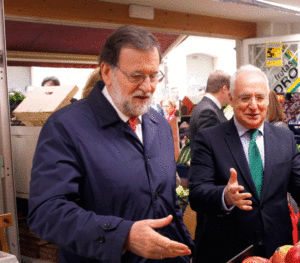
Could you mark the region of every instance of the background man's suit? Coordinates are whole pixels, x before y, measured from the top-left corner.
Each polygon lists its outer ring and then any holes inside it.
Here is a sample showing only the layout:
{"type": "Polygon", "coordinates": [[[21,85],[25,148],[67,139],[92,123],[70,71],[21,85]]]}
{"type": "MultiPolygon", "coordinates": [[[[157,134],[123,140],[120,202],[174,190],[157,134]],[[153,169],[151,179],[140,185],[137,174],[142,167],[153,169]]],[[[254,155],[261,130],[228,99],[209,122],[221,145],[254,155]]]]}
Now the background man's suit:
{"type": "Polygon", "coordinates": [[[271,256],[277,247],[288,244],[292,244],[292,228],[287,201],[288,190],[299,205],[300,201],[300,156],[295,142],[293,133],[287,130],[276,127],[268,123],[264,123],[264,136],[265,158],[264,178],[261,201],[258,198],[243,148],[236,128],[233,119],[214,127],[200,131],[196,134],[194,153],[190,170],[190,203],[193,210],[204,212],[205,218],[203,231],[196,241],[196,254],[193,262],[210,263],[225,262],[249,246],[263,240],[265,244],[267,255],[271,256]],[[234,207],[232,211],[228,213],[222,209],[222,194],[230,176],[229,168],[233,167],[237,172],[238,184],[245,187],[245,192],[252,193],[253,210],[247,211],[234,207]]]}
{"type": "Polygon", "coordinates": [[[218,108],[218,106],[209,98],[205,96],[204,96],[202,100],[195,106],[191,115],[190,123],[190,135],[191,149],[193,152],[194,140],[195,135],[199,129],[202,129],[210,127],[215,126],[223,122],[227,121],[227,120],[222,110],[218,108]]]}
{"type": "MultiPolygon", "coordinates": [[[[121,257],[124,242],[131,227],[135,221],[146,219],[156,219],[165,217],[171,214],[174,218],[170,225],[156,230],[171,239],[188,245],[192,248],[193,244],[182,219],[182,213],[176,200],[174,150],[171,129],[166,119],[152,109],[142,116],[143,145],[129,125],[122,121],[115,110],[102,93],[103,86],[99,81],[87,98],[83,99],[56,112],[50,117],[44,125],[39,138],[33,164],[28,217],[30,228],[42,238],[58,244],[60,248],[61,262],[101,262],[126,263],[156,262],[157,261],[140,257],[128,251],[121,257]]],[[[164,258],[161,262],[189,262],[189,257],[164,258]]]]}

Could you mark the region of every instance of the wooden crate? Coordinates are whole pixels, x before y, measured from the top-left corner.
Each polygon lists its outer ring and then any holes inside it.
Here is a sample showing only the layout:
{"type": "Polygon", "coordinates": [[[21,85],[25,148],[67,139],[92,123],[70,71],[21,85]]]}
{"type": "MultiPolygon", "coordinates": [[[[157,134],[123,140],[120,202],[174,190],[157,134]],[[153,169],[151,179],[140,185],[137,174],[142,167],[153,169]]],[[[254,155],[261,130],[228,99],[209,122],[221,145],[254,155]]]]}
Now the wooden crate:
{"type": "Polygon", "coordinates": [[[51,114],[61,108],[69,104],[71,100],[77,92],[79,90],[77,86],[47,86],[43,87],[37,87],[28,94],[26,98],[22,101],[12,113],[16,118],[27,126],[42,126],[51,114]]]}
{"type": "Polygon", "coordinates": [[[198,95],[200,96],[191,97],[185,96],[181,103],[181,107],[186,107],[186,111],[184,115],[191,115],[193,109],[196,104],[200,102],[203,97],[204,96],[198,95]]]}
{"type": "Polygon", "coordinates": [[[58,262],[58,246],[56,244],[48,243],[49,244],[42,245],[40,246],[39,251],[39,257],[41,260],[45,260],[53,262],[58,262]]]}

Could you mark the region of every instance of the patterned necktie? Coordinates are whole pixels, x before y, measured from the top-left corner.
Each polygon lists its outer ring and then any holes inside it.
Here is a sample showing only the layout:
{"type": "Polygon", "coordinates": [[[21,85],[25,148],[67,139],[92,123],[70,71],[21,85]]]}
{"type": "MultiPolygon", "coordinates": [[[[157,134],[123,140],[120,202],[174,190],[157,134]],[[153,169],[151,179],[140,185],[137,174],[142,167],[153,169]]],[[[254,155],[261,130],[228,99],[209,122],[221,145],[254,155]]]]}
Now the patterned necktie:
{"type": "Polygon", "coordinates": [[[136,131],[136,126],[138,119],[137,117],[131,117],[128,121],[129,124],[131,128],[135,131],[136,131]]]}
{"type": "Polygon", "coordinates": [[[261,196],[262,187],[263,181],[263,168],[262,161],[259,150],[256,143],[256,138],[259,133],[259,130],[253,129],[248,131],[251,137],[251,142],[250,140],[248,151],[249,161],[250,171],[254,182],[256,187],[257,195],[258,193],[259,199],[261,196]]]}

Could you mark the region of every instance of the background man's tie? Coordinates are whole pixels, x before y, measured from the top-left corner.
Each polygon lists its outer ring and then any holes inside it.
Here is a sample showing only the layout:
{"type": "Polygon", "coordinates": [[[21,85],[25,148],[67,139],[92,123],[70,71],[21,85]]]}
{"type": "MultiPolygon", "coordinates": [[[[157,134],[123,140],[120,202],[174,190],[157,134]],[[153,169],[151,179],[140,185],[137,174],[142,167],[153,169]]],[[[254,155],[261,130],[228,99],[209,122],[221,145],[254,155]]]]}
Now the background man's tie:
{"type": "Polygon", "coordinates": [[[131,128],[135,131],[136,131],[136,126],[138,118],[136,117],[131,117],[128,121],[129,124],[131,128]]]}
{"type": "Polygon", "coordinates": [[[259,198],[261,198],[261,194],[263,181],[263,168],[262,161],[259,150],[256,143],[256,139],[258,134],[259,134],[259,130],[253,129],[252,129],[247,132],[251,135],[251,140],[249,144],[248,152],[249,160],[250,171],[254,182],[256,187],[257,195],[258,193],[259,198]]]}

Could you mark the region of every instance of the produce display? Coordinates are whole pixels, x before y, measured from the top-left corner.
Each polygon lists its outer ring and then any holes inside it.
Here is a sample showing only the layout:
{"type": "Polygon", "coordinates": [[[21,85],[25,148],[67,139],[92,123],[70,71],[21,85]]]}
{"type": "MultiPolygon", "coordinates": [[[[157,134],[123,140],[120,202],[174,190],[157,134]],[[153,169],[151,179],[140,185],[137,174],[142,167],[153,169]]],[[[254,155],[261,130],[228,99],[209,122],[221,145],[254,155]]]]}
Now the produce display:
{"type": "Polygon", "coordinates": [[[269,259],[256,256],[252,256],[247,258],[242,261],[242,263],[300,263],[300,241],[298,241],[294,246],[290,245],[285,245],[278,248],[276,250],[273,254],[271,258],[269,259]]]}
{"type": "Polygon", "coordinates": [[[298,123],[298,117],[300,109],[300,93],[298,92],[294,93],[290,93],[285,95],[286,98],[281,104],[284,110],[285,116],[285,122],[288,123],[298,123]]]}
{"type": "Polygon", "coordinates": [[[242,263],[270,263],[271,261],[269,259],[256,256],[251,256],[253,257],[249,257],[242,261],[242,263]]]}
{"type": "Polygon", "coordinates": [[[276,250],[271,258],[273,260],[270,262],[275,263],[285,263],[285,259],[286,255],[288,252],[293,246],[291,245],[286,245],[282,246],[276,249],[276,250]]]}

